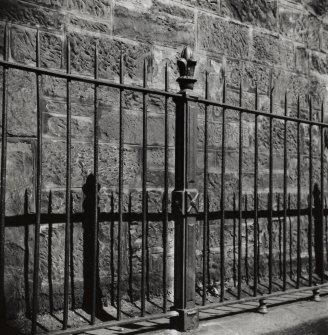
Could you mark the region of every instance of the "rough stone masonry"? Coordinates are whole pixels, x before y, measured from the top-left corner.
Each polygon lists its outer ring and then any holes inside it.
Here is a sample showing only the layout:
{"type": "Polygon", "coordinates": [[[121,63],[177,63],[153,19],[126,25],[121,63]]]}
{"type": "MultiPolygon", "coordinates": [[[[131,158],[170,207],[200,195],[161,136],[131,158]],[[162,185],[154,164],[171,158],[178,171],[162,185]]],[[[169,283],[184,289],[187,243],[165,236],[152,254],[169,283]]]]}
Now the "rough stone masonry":
{"type": "MultiPolygon", "coordinates": [[[[327,88],[328,62],[328,2],[324,0],[119,0],[8,0],[0,2],[0,55],[4,54],[4,28],[7,23],[9,30],[9,61],[32,65],[36,63],[36,35],[39,28],[41,39],[41,66],[63,72],[66,68],[66,45],[70,42],[72,73],[93,76],[93,55],[96,42],[99,49],[99,77],[119,82],[119,55],[123,52],[126,83],[142,85],[143,58],[147,64],[148,86],[164,90],[164,67],[168,63],[170,91],[178,92],[176,61],[184,45],[190,45],[194,50],[198,63],[195,76],[198,80],[194,91],[204,97],[205,71],[209,71],[210,99],[221,101],[223,77],[225,72],[228,87],[227,103],[238,105],[239,84],[242,79],[244,89],[243,106],[253,108],[255,87],[259,89],[259,109],[268,112],[270,88],[274,87],[274,113],[283,113],[284,94],[288,91],[290,115],[296,115],[296,96],[300,95],[303,117],[308,114],[308,96],[312,96],[316,117],[327,88]]],[[[24,218],[27,213],[34,213],[36,174],[36,87],[35,74],[10,69],[8,83],[8,147],[6,213],[13,224],[6,228],[5,261],[5,280],[8,317],[14,317],[30,308],[32,285],[34,229],[24,218]]],[[[43,155],[42,168],[42,212],[52,215],[65,213],[66,125],[66,81],[43,75],[42,80],[43,155]]],[[[93,171],[93,86],[72,81],[72,178],[73,214],[84,213],[87,179],[93,171]]],[[[117,213],[118,192],[119,90],[100,87],[99,174],[101,213],[117,213]]],[[[127,90],[124,95],[124,211],[134,214],[141,213],[142,151],[142,95],[127,90]]],[[[64,223],[41,224],[40,309],[44,311],[63,308],[64,223]]],[[[159,214],[163,211],[164,141],[164,99],[151,94],[148,109],[148,163],[147,183],[149,212],[159,214]]],[[[99,274],[102,304],[112,304],[117,280],[117,223],[104,220],[99,223],[99,274]]],[[[141,225],[137,218],[123,224],[123,299],[136,301],[140,295],[141,225]]],[[[210,211],[220,208],[221,110],[212,108],[209,120],[209,179],[210,211]]],[[[72,251],[71,255],[72,303],[76,307],[82,306],[87,256],[85,222],[74,222],[72,226],[72,251]]],[[[147,250],[147,270],[150,296],[161,296],[163,251],[161,215],[159,219],[148,222],[147,250]]],[[[233,197],[238,190],[238,114],[231,112],[227,114],[226,163],[226,203],[229,209],[239,208],[233,197]]],[[[245,202],[243,208],[252,208],[254,173],[254,119],[249,115],[244,121],[244,173],[243,186],[245,202]]],[[[260,209],[267,209],[268,177],[268,120],[260,117],[259,144],[259,193],[260,209]]],[[[282,208],[283,122],[274,121],[274,176],[275,208],[282,208]]],[[[296,150],[296,125],[290,125],[288,132],[288,186],[291,208],[295,208],[297,171],[296,150]]],[[[219,280],[220,247],[219,221],[211,220],[209,246],[210,250],[209,273],[214,283],[219,280]]],[[[302,140],[302,206],[307,207],[309,132],[306,126],[301,128],[302,140]]],[[[226,279],[231,281],[234,271],[233,261],[236,251],[232,242],[236,238],[233,220],[226,220],[226,279]]],[[[198,122],[198,171],[199,191],[203,192],[202,178],[204,135],[204,113],[200,110],[198,122]]],[[[170,102],[169,175],[170,189],[173,188],[174,166],[174,105],[170,102]]],[[[267,243],[267,220],[260,220],[261,277],[266,275],[267,243]]],[[[243,224],[243,255],[252,253],[252,221],[243,224]]],[[[173,277],[173,223],[169,225],[168,280],[171,288],[173,277]]],[[[279,219],[274,224],[274,272],[279,272],[279,219]]],[[[314,180],[319,181],[319,145],[318,130],[314,128],[314,180]]],[[[302,257],[307,258],[307,218],[302,218],[302,257]]],[[[197,260],[201,276],[202,246],[202,230],[200,221],[197,260]]],[[[250,255],[243,267],[243,276],[253,261],[250,255]]],[[[296,232],[292,232],[292,241],[296,239],[296,232]]]]}

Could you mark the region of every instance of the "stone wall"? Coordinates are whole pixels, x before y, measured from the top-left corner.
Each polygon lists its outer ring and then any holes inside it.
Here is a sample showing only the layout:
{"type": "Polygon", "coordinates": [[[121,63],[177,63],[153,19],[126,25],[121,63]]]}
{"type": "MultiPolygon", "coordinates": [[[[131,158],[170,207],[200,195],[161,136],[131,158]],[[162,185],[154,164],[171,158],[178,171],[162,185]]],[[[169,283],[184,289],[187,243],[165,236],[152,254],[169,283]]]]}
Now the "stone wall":
{"type": "MultiPolygon", "coordinates": [[[[328,30],[327,1],[311,0],[286,1],[282,0],[165,0],[46,0],[7,0],[0,3],[0,52],[3,56],[4,26],[9,25],[9,60],[34,66],[36,61],[36,33],[39,28],[41,41],[41,66],[63,72],[66,68],[66,45],[70,42],[72,72],[90,76],[94,73],[93,55],[96,42],[99,50],[99,77],[119,82],[119,55],[123,52],[126,83],[142,85],[143,59],[147,62],[148,86],[159,89],[164,89],[164,66],[168,63],[170,91],[178,91],[176,61],[183,46],[187,44],[193,48],[198,62],[195,75],[198,80],[194,91],[204,97],[205,71],[209,71],[210,99],[221,100],[224,72],[227,80],[227,102],[233,104],[239,104],[238,90],[241,78],[244,86],[243,106],[254,108],[256,84],[259,91],[259,110],[268,111],[270,88],[274,87],[274,113],[283,113],[284,94],[288,91],[289,113],[295,116],[297,95],[300,95],[301,113],[307,118],[308,95],[312,96],[316,119],[326,87],[328,68],[328,30]]],[[[8,317],[29,309],[33,264],[33,224],[25,214],[35,212],[34,202],[36,151],[36,83],[34,74],[9,69],[8,86],[8,161],[6,215],[12,216],[13,227],[6,228],[6,288],[8,317]]],[[[64,225],[65,199],[66,143],[66,81],[42,75],[41,92],[43,120],[42,211],[58,217],[54,223],[44,224],[41,230],[40,298],[42,311],[62,308],[64,257],[64,225]]],[[[100,212],[104,214],[99,227],[99,274],[103,304],[111,303],[115,297],[117,258],[117,225],[109,214],[117,212],[119,90],[99,87],[100,128],[99,162],[100,212]]],[[[126,91],[124,97],[125,144],[124,149],[124,211],[132,213],[132,219],[123,225],[123,295],[125,299],[138,299],[140,287],[141,232],[142,132],[142,94],[126,91]]],[[[161,296],[163,243],[162,238],[162,195],[164,172],[164,100],[156,95],[150,95],[148,109],[148,168],[147,181],[149,209],[155,219],[148,222],[148,281],[151,295],[161,296]]],[[[87,178],[93,173],[93,86],[72,81],[72,169],[73,215],[85,212],[87,178]]],[[[220,109],[212,108],[209,119],[209,179],[210,211],[219,210],[222,126],[220,109]]],[[[233,200],[238,188],[239,113],[227,111],[226,164],[227,209],[239,208],[233,200]]],[[[71,275],[74,280],[74,305],[82,305],[86,262],[88,222],[75,222],[72,226],[72,258],[71,275]]],[[[254,157],[254,117],[244,115],[244,168],[243,189],[248,208],[253,207],[254,157]]],[[[259,117],[259,191],[260,209],[267,209],[268,177],[268,120],[259,117]]],[[[296,156],[296,126],[290,123],[288,130],[288,184],[292,209],[296,206],[297,161],[296,156]]],[[[283,164],[283,122],[274,121],[274,193],[281,193],[283,164]]],[[[210,275],[215,282],[219,280],[219,219],[210,222],[210,275]]],[[[308,189],[308,127],[301,126],[302,192],[302,206],[307,207],[308,189]]],[[[227,278],[233,278],[233,255],[237,253],[233,241],[236,237],[233,220],[226,221],[227,278]]],[[[199,190],[203,191],[202,178],[204,134],[204,111],[200,108],[198,124],[198,172],[199,190]]],[[[172,190],[174,166],[174,105],[169,103],[169,182],[172,190]]],[[[261,275],[265,276],[268,250],[267,219],[260,220],[261,275]]],[[[243,224],[243,254],[252,255],[253,227],[251,220],[243,224]]],[[[319,154],[318,129],[313,127],[314,180],[319,181],[319,154]]],[[[170,222],[169,235],[168,282],[172,288],[173,240],[173,226],[170,222]]],[[[274,222],[274,258],[278,261],[280,219],[274,222]]],[[[307,251],[307,219],[302,217],[302,250],[307,251]]],[[[201,221],[197,258],[201,265],[201,221]]],[[[282,196],[273,205],[282,208],[282,196]]],[[[252,267],[252,256],[244,262],[252,267]]]]}

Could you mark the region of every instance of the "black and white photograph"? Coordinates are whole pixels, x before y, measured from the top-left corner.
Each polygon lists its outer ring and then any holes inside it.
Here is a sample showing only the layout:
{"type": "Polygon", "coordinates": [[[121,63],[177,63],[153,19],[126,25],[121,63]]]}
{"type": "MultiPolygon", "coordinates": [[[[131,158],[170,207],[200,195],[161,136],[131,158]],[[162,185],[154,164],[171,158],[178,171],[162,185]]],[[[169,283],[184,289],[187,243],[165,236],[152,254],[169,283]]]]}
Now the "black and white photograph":
{"type": "Polygon", "coordinates": [[[0,335],[14,335],[328,335],[328,0],[0,0],[0,335]]]}

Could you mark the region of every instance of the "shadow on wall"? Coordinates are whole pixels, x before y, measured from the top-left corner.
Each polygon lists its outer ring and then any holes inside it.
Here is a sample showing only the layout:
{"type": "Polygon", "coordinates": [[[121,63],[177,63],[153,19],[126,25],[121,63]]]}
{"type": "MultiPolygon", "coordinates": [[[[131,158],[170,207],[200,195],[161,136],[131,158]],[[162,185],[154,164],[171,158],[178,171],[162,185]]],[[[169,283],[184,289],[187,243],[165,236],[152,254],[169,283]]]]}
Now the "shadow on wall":
{"type": "MultiPolygon", "coordinates": [[[[101,300],[102,294],[100,286],[99,269],[99,241],[95,239],[95,235],[97,232],[94,226],[95,204],[95,178],[93,174],[89,174],[82,189],[84,194],[83,209],[84,214],[82,223],[83,229],[83,274],[84,284],[83,303],[82,307],[87,313],[91,313],[92,300],[93,294],[93,286],[94,280],[96,281],[95,288],[95,300],[96,316],[102,321],[108,321],[113,318],[103,310],[103,305],[101,300]],[[95,274],[93,270],[94,259],[97,265],[95,274]]],[[[99,183],[97,193],[98,193],[100,189],[99,183]]],[[[99,214],[99,207],[98,209],[98,216],[99,214]]]]}
{"type": "Polygon", "coordinates": [[[321,215],[323,207],[324,209],[324,205],[322,202],[321,196],[321,192],[317,183],[314,186],[313,194],[315,211],[314,212],[314,239],[315,261],[315,272],[321,277],[324,273],[324,255],[323,234],[323,221],[321,215]]]}
{"type": "MultiPolygon", "coordinates": [[[[90,314],[92,303],[93,279],[95,275],[96,316],[103,321],[110,320],[111,316],[103,310],[103,305],[108,302],[110,306],[115,306],[116,302],[117,269],[115,261],[117,254],[117,230],[118,214],[115,208],[114,192],[111,197],[111,210],[107,212],[99,212],[100,235],[97,241],[95,237],[94,221],[95,207],[95,183],[94,174],[89,174],[83,187],[83,201],[81,210],[72,213],[71,228],[70,281],[72,293],[70,299],[72,309],[82,308],[90,314]],[[106,247],[105,251],[99,250],[99,242],[106,247]],[[93,271],[94,258],[97,265],[95,273],[93,271]],[[104,275],[103,266],[110,270],[104,275]],[[99,260],[99,252],[102,256],[99,260]]],[[[5,295],[7,300],[7,310],[8,318],[14,317],[15,313],[25,311],[27,316],[31,315],[31,303],[32,291],[34,235],[35,214],[29,212],[29,197],[26,191],[25,198],[24,215],[6,218],[8,233],[6,249],[7,260],[6,275],[11,275],[12,269],[10,262],[16,266],[15,271],[7,282],[5,295]],[[18,268],[23,269],[24,276],[19,277],[18,268]],[[17,292],[22,292],[22,297],[17,296],[17,292]],[[22,244],[22,248],[17,248],[22,244]]],[[[40,312],[52,312],[62,309],[63,297],[62,287],[63,279],[62,256],[64,256],[63,248],[65,213],[57,214],[54,210],[63,199],[50,192],[42,218],[43,227],[41,233],[41,275],[49,286],[40,289],[40,312]]],[[[138,242],[141,238],[140,222],[142,214],[134,205],[132,209],[132,199],[130,194],[123,220],[125,242],[122,247],[124,274],[122,284],[122,298],[133,303],[140,299],[140,262],[138,242]]],[[[146,263],[147,284],[152,285],[156,281],[156,288],[147,286],[146,290],[147,296],[152,295],[161,284],[160,262],[154,268],[151,251],[152,246],[158,247],[158,241],[155,237],[155,233],[160,234],[161,230],[156,230],[148,236],[149,232],[156,222],[161,223],[163,219],[163,212],[147,212],[147,219],[151,225],[147,224],[146,249],[147,253],[146,263]]],[[[320,277],[323,273],[323,254],[324,248],[322,236],[324,222],[321,221],[322,208],[320,187],[316,183],[313,190],[314,207],[313,212],[313,230],[312,243],[315,253],[313,259],[314,270],[320,277]]],[[[234,197],[232,211],[227,211],[227,217],[233,220],[232,248],[232,256],[229,276],[236,281],[237,247],[237,240],[238,208],[234,197]]],[[[251,221],[248,225],[245,217],[245,233],[246,247],[244,255],[247,260],[253,257],[248,251],[252,238],[251,221]]],[[[277,205],[277,233],[279,237],[279,247],[281,247],[282,221],[278,218],[283,209],[280,207],[281,199],[277,198],[277,205]]],[[[247,198],[245,198],[244,212],[249,221],[254,214],[251,205],[247,204],[247,198]]],[[[246,279],[251,278],[252,273],[251,264],[246,261],[244,270],[246,279]]],[[[210,211],[210,220],[219,221],[222,213],[218,211],[210,211]]],[[[288,256],[293,257],[290,261],[290,266],[294,268],[295,254],[288,245],[288,256]]],[[[287,213],[288,217],[296,217],[296,209],[291,209],[289,203],[287,213]]],[[[263,219],[268,216],[268,211],[263,209],[259,213],[263,219]]],[[[204,213],[200,213],[196,216],[200,227],[204,213]]],[[[302,216],[308,215],[308,207],[302,209],[302,216]]],[[[218,262],[216,258],[210,257],[212,265],[218,262]]],[[[262,255],[264,260],[263,264],[267,267],[266,255],[262,255]]],[[[215,278],[213,273],[208,273],[208,278],[215,278]]],[[[215,269],[215,276],[219,273],[219,269],[215,269]]],[[[295,250],[295,243],[290,239],[289,244],[293,243],[295,250]]],[[[327,206],[324,206],[325,213],[327,214],[327,206]]],[[[287,227],[297,226],[291,223],[287,227]]],[[[289,238],[296,235],[289,233],[289,238]]],[[[218,231],[213,224],[214,231],[218,231]]],[[[170,213],[169,220],[173,219],[170,213]]],[[[276,263],[282,260],[278,259],[276,263]]]]}

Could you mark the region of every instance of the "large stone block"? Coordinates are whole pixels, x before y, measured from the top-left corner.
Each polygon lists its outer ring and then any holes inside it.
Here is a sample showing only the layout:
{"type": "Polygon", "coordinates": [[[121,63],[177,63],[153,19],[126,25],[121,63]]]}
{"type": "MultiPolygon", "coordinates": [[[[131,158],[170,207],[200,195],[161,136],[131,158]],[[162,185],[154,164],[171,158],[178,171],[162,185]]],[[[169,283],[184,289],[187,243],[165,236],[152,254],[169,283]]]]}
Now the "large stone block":
{"type": "Polygon", "coordinates": [[[153,54],[153,71],[152,86],[162,90],[165,88],[165,84],[164,80],[165,76],[165,67],[167,63],[169,76],[168,80],[169,88],[170,91],[179,92],[179,86],[176,80],[179,76],[177,65],[177,60],[180,56],[182,48],[178,48],[178,50],[166,47],[154,45],[153,54]]]}
{"type": "Polygon", "coordinates": [[[277,1],[273,0],[265,1],[267,0],[249,0],[245,1],[231,0],[222,0],[221,7],[221,12],[223,15],[231,17],[242,22],[249,23],[255,26],[271,30],[276,31],[277,27],[277,1]]]}
{"type": "MultiPolygon", "coordinates": [[[[225,129],[225,145],[227,149],[233,149],[238,148],[239,144],[239,125],[235,123],[227,123],[225,129]]],[[[217,148],[222,145],[222,124],[215,122],[208,122],[208,146],[217,148]]],[[[204,145],[205,127],[204,123],[199,122],[198,127],[198,146],[203,147],[204,145]]],[[[244,124],[243,131],[243,147],[247,148],[249,145],[250,127],[249,129],[248,124],[244,124]]]]}
{"type": "MultiPolygon", "coordinates": [[[[42,90],[44,101],[43,100],[45,110],[51,113],[62,114],[66,114],[67,106],[66,108],[67,81],[64,79],[44,75],[46,76],[42,76],[42,90]]],[[[88,116],[92,117],[94,114],[94,85],[76,81],[72,81],[70,85],[71,109],[72,115],[81,116],[88,116]]],[[[119,90],[117,89],[103,86],[99,86],[97,90],[97,94],[99,106],[99,113],[106,113],[110,110],[115,109],[117,110],[119,106],[119,90]]],[[[125,103],[129,98],[123,100],[125,103]]],[[[122,96],[125,97],[125,92],[122,96]]]]}
{"type": "Polygon", "coordinates": [[[327,87],[326,76],[322,76],[317,73],[313,73],[309,78],[309,92],[311,99],[313,107],[318,109],[321,108],[322,103],[326,97],[327,95],[327,87]]]}
{"type": "Polygon", "coordinates": [[[254,92],[257,87],[259,94],[263,94],[267,95],[269,94],[271,75],[271,69],[265,65],[261,65],[251,62],[245,62],[244,67],[244,75],[243,88],[245,91],[254,92]]]}
{"type": "Polygon", "coordinates": [[[328,59],[327,54],[323,53],[312,52],[311,54],[310,61],[310,70],[313,71],[317,72],[320,74],[324,75],[328,74],[328,59]]]}
{"type": "Polygon", "coordinates": [[[66,1],[68,0],[25,0],[23,1],[28,3],[35,4],[36,4],[51,8],[57,9],[62,8],[62,9],[66,7],[66,1]]]}
{"type": "Polygon", "coordinates": [[[295,66],[294,49],[293,43],[271,35],[258,32],[253,32],[252,58],[257,61],[269,65],[274,65],[284,67],[284,68],[293,70],[295,66]]]}
{"type": "MultiPolygon", "coordinates": [[[[164,171],[165,161],[165,151],[163,147],[152,147],[148,149],[147,158],[148,162],[147,163],[148,169],[155,171],[164,171]]],[[[169,149],[168,150],[168,168],[172,171],[174,167],[174,151],[169,149]]],[[[162,182],[157,186],[163,187],[164,184],[162,179],[162,182]]]]}
{"type": "Polygon", "coordinates": [[[289,106],[297,103],[298,95],[300,98],[300,103],[301,107],[307,107],[307,97],[309,90],[308,78],[304,76],[297,75],[293,73],[286,71],[278,69],[274,69],[273,72],[272,85],[274,89],[273,93],[274,103],[280,104],[283,106],[285,98],[286,91],[288,95],[288,102],[289,106]]]}
{"type": "Polygon", "coordinates": [[[328,51],[328,25],[324,24],[323,25],[323,26],[321,34],[321,49],[326,52],[328,51]]]}
{"type": "Polygon", "coordinates": [[[17,62],[35,65],[36,57],[36,31],[31,29],[23,29],[16,27],[12,27],[10,37],[11,38],[10,42],[11,50],[11,56],[15,62],[17,62]]]}
{"type": "Polygon", "coordinates": [[[198,18],[198,40],[200,49],[214,53],[225,54],[231,57],[244,59],[249,57],[250,34],[247,28],[238,24],[232,22],[228,22],[217,17],[204,14],[200,14],[198,18]]]}
{"type": "Polygon", "coordinates": [[[34,166],[33,147],[32,143],[26,142],[9,142],[7,146],[7,172],[6,179],[7,177],[6,190],[6,215],[19,215],[24,213],[24,208],[26,207],[25,198],[25,192],[27,192],[31,201],[34,187],[33,183],[34,179],[34,166]]]}
{"type": "MultiPolygon", "coordinates": [[[[43,148],[43,186],[47,189],[66,187],[66,143],[61,141],[44,141],[43,148]]],[[[90,143],[78,143],[74,142],[72,145],[72,187],[80,188],[84,185],[88,176],[93,173],[93,145],[90,143]]],[[[112,144],[99,144],[99,183],[101,187],[118,186],[118,147],[112,144]]],[[[139,148],[132,148],[124,147],[124,182],[131,187],[135,185],[139,185],[141,181],[140,172],[141,174],[140,157],[139,148]]]]}
{"type": "MultiPolygon", "coordinates": [[[[72,117],[71,120],[71,135],[72,135],[71,139],[88,140],[92,140],[94,132],[93,131],[93,123],[92,119],[84,117],[72,117]]],[[[54,115],[44,114],[44,133],[52,137],[61,138],[65,139],[67,130],[67,118],[59,117],[54,115]]]]}
{"type": "Polygon", "coordinates": [[[219,13],[220,9],[220,0],[177,0],[179,1],[193,7],[197,7],[203,10],[207,10],[219,13]]]}
{"type": "Polygon", "coordinates": [[[9,5],[8,2],[2,3],[0,5],[0,20],[21,24],[37,27],[41,27],[49,29],[62,30],[65,18],[63,13],[53,10],[34,5],[21,1],[17,1],[9,5]]]}
{"type": "Polygon", "coordinates": [[[177,45],[186,44],[193,46],[195,42],[194,33],[194,11],[186,7],[179,6],[173,2],[158,0],[154,0],[150,6],[146,8],[142,6],[138,7],[130,2],[126,2],[116,5],[114,10],[113,27],[113,34],[117,36],[150,41],[155,41],[159,44],[177,45]]]}
{"type": "Polygon", "coordinates": [[[129,43],[105,37],[99,37],[88,35],[87,36],[73,32],[68,34],[67,37],[71,45],[71,57],[72,71],[93,76],[94,72],[94,55],[95,45],[98,44],[98,51],[99,77],[101,78],[119,81],[119,65],[121,52],[124,56],[125,77],[127,83],[137,79],[141,80],[143,72],[143,61],[144,57],[148,62],[148,71],[150,71],[151,57],[151,53],[150,46],[145,44],[129,43]]]}
{"type": "Polygon", "coordinates": [[[81,14],[89,15],[109,20],[111,19],[111,1],[109,0],[97,0],[93,1],[85,0],[68,0],[67,6],[68,10],[81,14]]]}
{"type": "MultiPolygon", "coordinates": [[[[123,110],[124,121],[123,119],[124,143],[131,144],[142,144],[143,138],[142,132],[143,130],[143,125],[142,114],[123,110]]],[[[119,141],[119,112],[107,110],[107,113],[103,112],[100,118],[99,124],[100,126],[100,135],[103,140],[114,141],[119,141]]],[[[164,145],[165,138],[164,115],[162,114],[156,115],[152,114],[147,117],[147,145],[164,145]]],[[[169,129],[168,127],[169,137],[168,139],[170,147],[174,145],[174,120],[170,115],[169,120],[169,129]]]]}
{"type": "Polygon", "coordinates": [[[308,74],[309,70],[309,50],[303,47],[296,47],[295,50],[295,61],[296,71],[300,72],[301,73],[308,74]]]}
{"type": "Polygon", "coordinates": [[[36,136],[37,113],[36,82],[36,77],[34,73],[12,69],[8,71],[8,77],[7,81],[8,89],[8,133],[15,136],[36,136]]]}
{"type": "Polygon", "coordinates": [[[279,21],[280,33],[284,36],[288,38],[297,42],[304,43],[308,48],[313,49],[320,49],[320,35],[321,23],[319,19],[315,16],[310,14],[304,10],[297,10],[293,7],[281,6],[279,8],[279,21]]]}
{"type": "MultiPolygon", "coordinates": [[[[16,62],[32,65],[36,64],[36,29],[29,29],[15,26],[11,29],[10,40],[10,50],[12,59],[16,62]]],[[[62,62],[62,44],[61,37],[57,35],[49,33],[41,32],[40,35],[40,61],[42,67],[55,68],[61,68],[62,62]]]]}
{"type": "Polygon", "coordinates": [[[111,30],[111,20],[110,22],[106,22],[90,19],[85,19],[78,16],[76,16],[72,14],[73,15],[69,15],[69,24],[74,27],[76,27],[85,31],[91,31],[103,33],[108,34],[110,34],[111,30]]]}
{"type": "Polygon", "coordinates": [[[61,69],[63,62],[63,47],[62,38],[57,35],[49,33],[42,33],[40,37],[40,44],[41,52],[40,50],[41,62],[41,66],[48,68],[61,69]]]}
{"type": "Polygon", "coordinates": [[[4,25],[1,21],[0,26],[0,57],[3,57],[4,55],[4,42],[5,38],[4,34],[5,30],[5,23],[4,25]]]}

